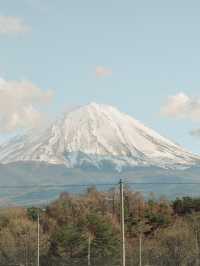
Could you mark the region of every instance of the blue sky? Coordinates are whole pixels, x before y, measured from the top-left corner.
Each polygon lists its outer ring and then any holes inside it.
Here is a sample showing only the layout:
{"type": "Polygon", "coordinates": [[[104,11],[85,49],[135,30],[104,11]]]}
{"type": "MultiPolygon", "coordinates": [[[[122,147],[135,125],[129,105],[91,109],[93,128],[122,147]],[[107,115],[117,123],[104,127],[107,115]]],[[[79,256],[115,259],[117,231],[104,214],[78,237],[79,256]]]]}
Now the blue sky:
{"type": "MultiPolygon", "coordinates": [[[[20,19],[22,29],[9,27],[6,33],[0,30],[0,77],[11,86],[10,81],[20,81],[25,80],[31,82],[43,92],[54,91],[52,102],[46,109],[51,114],[57,114],[70,105],[85,104],[92,101],[114,105],[123,111],[128,113],[152,128],[196,153],[200,152],[200,139],[191,135],[189,132],[199,128],[200,114],[200,106],[198,98],[200,98],[200,77],[199,73],[200,63],[200,36],[199,32],[200,24],[200,1],[172,0],[165,1],[155,0],[142,0],[138,1],[130,0],[103,0],[99,1],[93,0],[77,1],[59,0],[55,1],[51,0],[0,0],[0,17],[7,18],[7,23],[13,23],[12,18],[20,19]],[[177,109],[173,112],[167,112],[161,115],[161,110],[170,96],[180,95],[180,93],[187,96],[189,104],[183,109],[177,109]],[[103,69],[102,75],[97,76],[95,72],[98,66],[103,69]],[[195,105],[195,113],[190,109],[195,105]]],[[[2,140],[8,132],[2,131],[0,135],[2,140]]],[[[172,107],[168,101],[167,109],[172,107]]]]}

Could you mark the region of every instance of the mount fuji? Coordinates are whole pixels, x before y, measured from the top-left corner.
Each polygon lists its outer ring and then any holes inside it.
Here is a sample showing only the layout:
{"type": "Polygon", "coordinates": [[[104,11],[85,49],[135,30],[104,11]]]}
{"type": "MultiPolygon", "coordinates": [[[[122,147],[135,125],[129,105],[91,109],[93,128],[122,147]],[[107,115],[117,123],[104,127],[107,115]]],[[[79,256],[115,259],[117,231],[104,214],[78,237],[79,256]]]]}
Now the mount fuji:
{"type": "MultiPolygon", "coordinates": [[[[29,185],[38,186],[43,185],[93,183],[116,182],[119,178],[123,178],[129,181],[140,182],[187,182],[199,180],[200,168],[200,156],[195,155],[178,145],[145,126],[141,123],[130,116],[109,105],[91,103],[87,105],[75,108],[63,114],[61,118],[52,123],[48,128],[36,133],[34,131],[15,137],[0,145],[0,182],[1,186],[14,185],[29,185]]],[[[44,190],[40,195],[37,191],[22,192],[22,196],[17,189],[15,198],[12,190],[12,200],[22,202],[28,199],[32,202],[40,200],[45,196],[44,190]]],[[[166,185],[161,187],[150,186],[149,191],[157,191],[166,193],[166,185]]],[[[53,192],[48,190],[46,198],[52,199],[53,195],[58,195],[58,191],[53,188],[53,192]]],[[[178,188],[170,186],[167,192],[171,193],[178,188]]],[[[198,189],[193,187],[191,191],[198,189]]]]}
{"type": "Polygon", "coordinates": [[[133,118],[111,106],[92,103],[85,106],[79,107],[66,113],[48,128],[41,133],[35,135],[31,133],[13,138],[9,142],[5,143],[0,146],[0,163],[7,163],[23,161],[45,162],[51,164],[64,165],[68,168],[72,168],[81,167],[79,168],[91,167],[99,169],[109,166],[118,171],[129,168],[139,166],[154,166],[173,169],[189,167],[200,163],[200,157],[192,154],[184,149],[180,146],[165,138],[145,126],[133,118]]]}

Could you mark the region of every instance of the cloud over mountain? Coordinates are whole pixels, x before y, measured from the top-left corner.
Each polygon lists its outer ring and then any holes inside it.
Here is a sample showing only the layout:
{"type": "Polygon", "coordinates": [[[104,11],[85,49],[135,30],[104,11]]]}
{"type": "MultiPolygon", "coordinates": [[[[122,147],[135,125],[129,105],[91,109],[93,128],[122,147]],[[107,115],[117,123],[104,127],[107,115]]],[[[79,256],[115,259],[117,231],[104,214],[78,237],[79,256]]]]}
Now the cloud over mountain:
{"type": "Polygon", "coordinates": [[[102,66],[96,66],[95,72],[97,77],[101,77],[110,76],[112,75],[112,70],[109,68],[102,66]]]}
{"type": "Polygon", "coordinates": [[[46,91],[41,90],[40,88],[33,84],[29,81],[7,81],[3,79],[0,79],[0,132],[13,132],[18,129],[29,128],[35,128],[39,126],[43,119],[43,114],[42,109],[43,111],[44,106],[51,102],[54,93],[50,90],[46,91]]]}
{"type": "Polygon", "coordinates": [[[190,132],[190,136],[191,135],[195,137],[200,137],[200,128],[198,128],[193,130],[190,132]]]}
{"type": "Polygon", "coordinates": [[[169,97],[165,105],[162,107],[161,112],[162,114],[167,116],[169,117],[183,119],[189,119],[195,121],[200,121],[200,98],[191,97],[184,93],[181,92],[177,94],[169,97]]]}
{"type": "Polygon", "coordinates": [[[18,17],[6,16],[0,16],[0,34],[5,34],[18,33],[22,33],[26,32],[30,30],[30,27],[27,25],[25,23],[22,19],[23,18],[18,17]]]}

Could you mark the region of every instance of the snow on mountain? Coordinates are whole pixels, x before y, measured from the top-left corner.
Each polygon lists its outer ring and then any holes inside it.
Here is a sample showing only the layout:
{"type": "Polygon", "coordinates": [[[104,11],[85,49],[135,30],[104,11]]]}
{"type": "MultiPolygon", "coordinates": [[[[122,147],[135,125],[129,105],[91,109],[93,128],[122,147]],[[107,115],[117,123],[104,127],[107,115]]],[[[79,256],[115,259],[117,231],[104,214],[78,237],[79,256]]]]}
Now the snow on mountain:
{"type": "Polygon", "coordinates": [[[120,171],[123,167],[146,166],[156,166],[166,168],[188,167],[200,163],[200,157],[194,155],[148,128],[130,116],[121,112],[112,106],[92,103],[75,109],[64,114],[62,118],[58,120],[40,134],[28,133],[22,136],[16,137],[5,143],[0,146],[0,163],[6,163],[20,161],[37,161],[46,162],[52,164],[65,164],[68,168],[81,167],[92,167],[101,168],[106,166],[112,167],[120,171]]]}

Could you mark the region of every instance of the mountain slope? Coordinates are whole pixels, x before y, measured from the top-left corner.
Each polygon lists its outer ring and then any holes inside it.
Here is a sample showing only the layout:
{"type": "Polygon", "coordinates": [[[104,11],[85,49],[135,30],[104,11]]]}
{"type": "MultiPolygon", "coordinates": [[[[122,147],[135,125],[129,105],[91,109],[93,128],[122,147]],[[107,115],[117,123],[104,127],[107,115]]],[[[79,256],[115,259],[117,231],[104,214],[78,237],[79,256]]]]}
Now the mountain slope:
{"type": "Polygon", "coordinates": [[[188,167],[200,163],[200,158],[188,152],[178,145],[161,136],[152,130],[146,127],[136,120],[111,106],[105,105],[100,105],[92,103],[85,106],[77,108],[67,113],[60,119],[51,125],[48,129],[37,135],[32,134],[28,134],[14,138],[0,146],[0,162],[5,163],[20,161],[35,161],[44,162],[52,164],[63,164],[70,168],[80,167],[85,168],[111,168],[120,171],[125,168],[131,168],[137,166],[156,166],[166,168],[188,167]]]}

